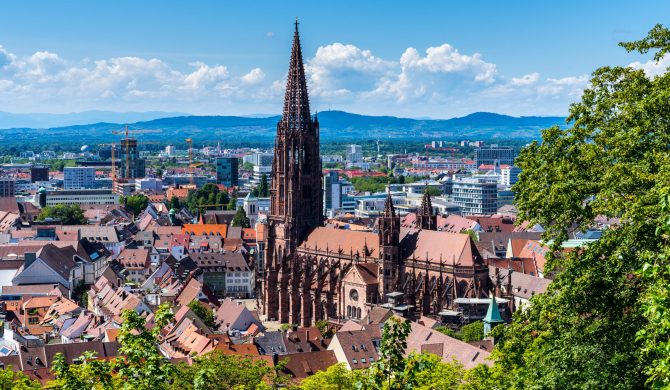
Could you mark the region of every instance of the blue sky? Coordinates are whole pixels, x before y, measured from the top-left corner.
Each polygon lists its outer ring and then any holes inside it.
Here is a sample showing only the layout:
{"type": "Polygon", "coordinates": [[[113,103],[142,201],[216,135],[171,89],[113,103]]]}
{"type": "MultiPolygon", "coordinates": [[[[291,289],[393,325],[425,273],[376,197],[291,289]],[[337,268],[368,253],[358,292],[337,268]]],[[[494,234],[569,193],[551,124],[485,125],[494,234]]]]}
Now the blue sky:
{"type": "Polygon", "coordinates": [[[290,49],[293,19],[299,18],[313,110],[340,109],[359,113],[442,118],[463,115],[476,111],[490,111],[518,115],[565,115],[569,103],[576,100],[588,82],[588,74],[600,65],[634,65],[657,72],[667,64],[648,64],[649,56],[632,55],[617,46],[617,41],[639,39],[656,23],[667,23],[670,2],[652,1],[424,1],[341,1],[333,2],[247,1],[243,2],[203,1],[24,1],[0,4],[0,112],[67,112],[88,110],[139,111],[157,110],[212,114],[276,113],[280,110],[283,86],[290,49]]]}

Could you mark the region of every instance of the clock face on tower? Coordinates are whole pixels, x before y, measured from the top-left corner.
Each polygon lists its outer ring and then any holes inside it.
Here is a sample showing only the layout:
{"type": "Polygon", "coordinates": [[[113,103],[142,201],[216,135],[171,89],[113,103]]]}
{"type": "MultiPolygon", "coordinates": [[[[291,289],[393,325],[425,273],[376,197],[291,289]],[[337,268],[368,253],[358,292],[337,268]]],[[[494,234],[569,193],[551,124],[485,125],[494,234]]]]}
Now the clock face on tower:
{"type": "Polygon", "coordinates": [[[350,299],[353,301],[358,301],[359,295],[357,290],[356,289],[352,289],[349,294],[350,299]]]}

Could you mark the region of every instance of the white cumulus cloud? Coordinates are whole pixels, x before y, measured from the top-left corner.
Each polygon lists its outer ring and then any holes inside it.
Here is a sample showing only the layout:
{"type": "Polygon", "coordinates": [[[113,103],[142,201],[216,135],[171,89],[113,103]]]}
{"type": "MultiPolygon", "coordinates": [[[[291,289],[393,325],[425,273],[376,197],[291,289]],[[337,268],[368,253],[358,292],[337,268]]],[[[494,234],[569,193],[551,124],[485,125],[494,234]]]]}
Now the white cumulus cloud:
{"type": "MultiPolygon", "coordinates": [[[[658,61],[652,59],[647,61],[643,63],[638,61],[629,64],[629,66],[635,69],[642,69],[648,77],[652,77],[660,75],[666,73],[670,67],[670,54],[667,54],[658,61]]],[[[0,53],[0,59],[1,57],[1,51],[0,53]]]]}

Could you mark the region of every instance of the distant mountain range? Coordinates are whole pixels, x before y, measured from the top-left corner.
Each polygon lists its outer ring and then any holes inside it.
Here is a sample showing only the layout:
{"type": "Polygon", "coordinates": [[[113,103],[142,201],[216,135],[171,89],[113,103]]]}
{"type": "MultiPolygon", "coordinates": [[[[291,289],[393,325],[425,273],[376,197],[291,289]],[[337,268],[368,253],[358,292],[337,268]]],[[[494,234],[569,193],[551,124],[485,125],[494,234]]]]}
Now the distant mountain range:
{"type": "Polygon", "coordinates": [[[31,113],[21,114],[4,112],[0,111],[0,129],[11,128],[49,128],[65,126],[80,125],[103,122],[118,123],[132,123],[140,121],[148,121],[160,118],[190,115],[186,113],[153,111],[145,112],[118,112],[93,110],[83,112],[59,114],[41,113],[31,113]]]}
{"type": "MultiPolygon", "coordinates": [[[[431,119],[413,119],[388,116],[371,116],[354,114],[340,111],[325,111],[318,114],[322,140],[329,141],[364,139],[390,139],[405,140],[421,138],[428,139],[507,139],[538,138],[542,129],[555,125],[565,126],[565,118],[532,116],[526,117],[515,117],[493,113],[479,112],[462,117],[443,120],[431,119]]],[[[161,133],[149,133],[138,136],[139,139],[161,142],[182,142],[184,138],[189,137],[195,141],[243,143],[272,142],[280,116],[259,117],[225,116],[169,116],[150,120],[130,121],[117,121],[42,128],[16,128],[0,130],[0,142],[68,143],[91,144],[119,139],[110,133],[114,130],[121,130],[126,122],[131,129],[140,129],[161,130],[161,133]]],[[[127,117],[132,114],[152,116],[160,113],[118,113],[119,116],[127,117]]],[[[75,114],[84,119],[85,113],[75,114]]]]}

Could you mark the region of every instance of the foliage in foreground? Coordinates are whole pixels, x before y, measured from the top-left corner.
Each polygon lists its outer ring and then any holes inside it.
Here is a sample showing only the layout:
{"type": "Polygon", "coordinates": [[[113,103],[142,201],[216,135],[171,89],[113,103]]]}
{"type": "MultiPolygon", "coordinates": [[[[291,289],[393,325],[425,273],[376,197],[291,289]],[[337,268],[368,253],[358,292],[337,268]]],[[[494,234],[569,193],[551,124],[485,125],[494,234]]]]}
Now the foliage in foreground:
{"type": "MultiPolygon", "coordinates": [[[[523,171],[515,188],[521,219],[539,223],[548,229],[544,237],[553,241],[552,249],[557,252],[573,226],[586,229],[600,216],[620,219],[619,227],[605,231],[602,239],[583,248],[554,256],[550,253],[550,266],[556,275],[546,294],[534,297],[529,309],[515,314],[513,322],[499,334],[501,341],[493,352],[495,364],[490,373],[496,388],[532,388],[555,389],[575,388],[632,389],[648,387],[667,388],[670,384],[670,318],[668,256],[667,225],[670,214],[666,205],[670,176],[670,73],[651,76],[630,67],[603,67],[595,71],[581,101],[571,106],[568,129],[551,128],[544,131],[541,143],[534,142],[522,151],[516,162],[523,171]]],[[[657,50],[656,61],[670,49],[670,31],[657,25],[644,40],[622,44],[626,49],[642,52],[657,50]]]]}

